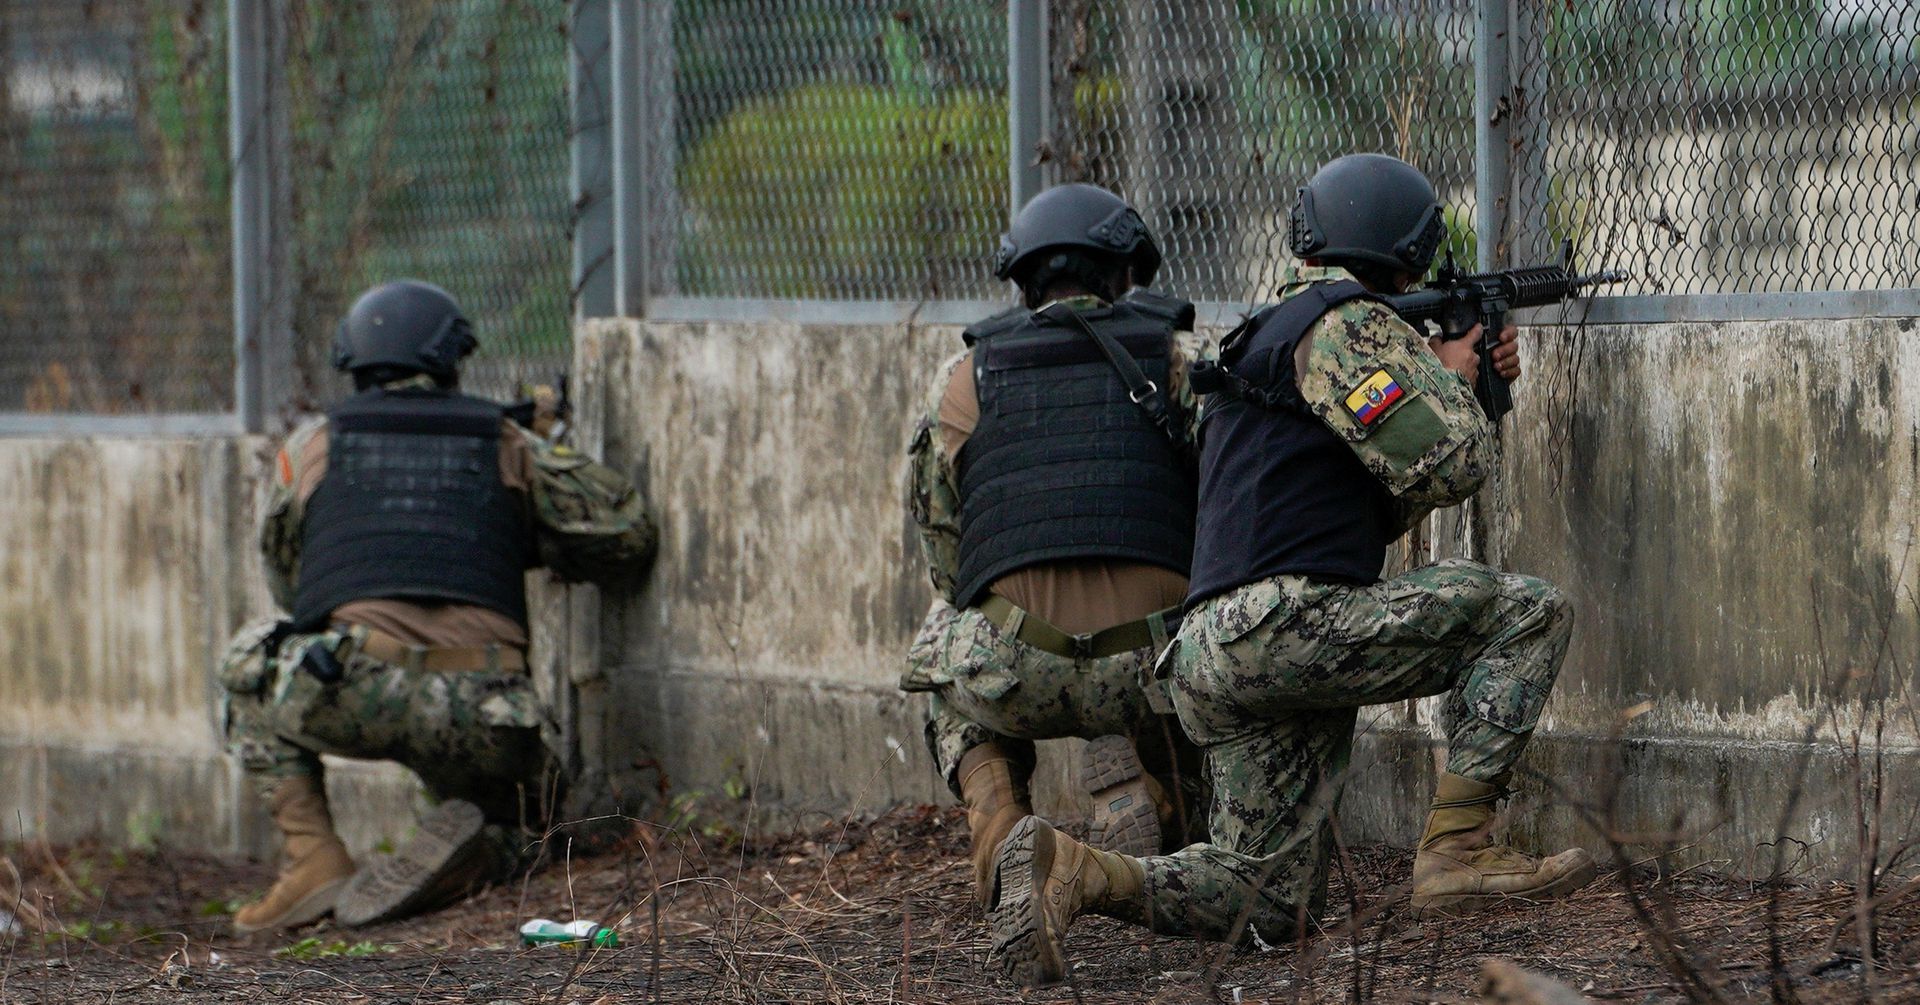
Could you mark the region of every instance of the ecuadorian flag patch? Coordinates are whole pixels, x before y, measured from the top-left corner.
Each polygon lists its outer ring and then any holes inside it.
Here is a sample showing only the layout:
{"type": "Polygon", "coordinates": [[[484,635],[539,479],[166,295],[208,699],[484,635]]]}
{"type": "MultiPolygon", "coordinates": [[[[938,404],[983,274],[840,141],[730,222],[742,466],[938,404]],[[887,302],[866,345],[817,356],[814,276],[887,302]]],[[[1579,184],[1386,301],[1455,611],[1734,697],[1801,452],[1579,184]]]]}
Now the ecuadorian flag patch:
{"type": "Polygon", "coordinates": [[[1405,391],[1387,371],[1378,369],[1346,397],[1345,405],[1361,426],[1366,427],[1384,418],[1393,405],[1404,397],[1405,391]]]}

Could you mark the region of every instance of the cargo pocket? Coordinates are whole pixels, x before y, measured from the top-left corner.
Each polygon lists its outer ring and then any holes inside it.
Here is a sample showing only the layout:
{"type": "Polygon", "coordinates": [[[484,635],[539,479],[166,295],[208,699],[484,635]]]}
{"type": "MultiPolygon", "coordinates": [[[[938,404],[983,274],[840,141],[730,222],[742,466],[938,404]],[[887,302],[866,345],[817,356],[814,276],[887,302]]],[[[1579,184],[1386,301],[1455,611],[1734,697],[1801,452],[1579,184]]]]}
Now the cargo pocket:
{"type": "Polygon", "coordinates": [[[1377,604],[1357,603],[1338,627],[1348,642],[1360,642],[1386,635],[1389,642],[1394,636],[1414,638],[1426,642],[1440,642],[1454,635],[1465,620],[1462,611],[1442,594],[1427,585],[1389,581],[1377,588],[1383,592],[1377,604]]]}
{"type": "Polygon", "coordinates": [[[546,717],[543,704],[526,677],[517,675],[487,683],[478,702],[477,717],[486,726],[498,729],[538,729],[546,725],[546,717]]]}
{"type": "Polygon", "coordinates": [[[1548,690],[1535,682],[1502,666],[1480,663],[1470,671],[1463,696],[1467,707],[1474,716],[1509,733],[1525,734],[1534,730],[1549,695],[1548,690]]]}
{"type": "Polygon", "coordinates": [[[262,619],[245,626],[234,636],[223,655],[218,672],[218,679],[224,691],[232,695],[256,695],[264,690],[273,668],[265,652],[266,641],[278,624],[278,619],[262,619]]]}
{"type": "Polygon", "coordinates": [[[1212,642],[1218,645],[1227,645],[1239,640],[1268,619],[1285,600],[1283,592],[1274,580],[1263,580],[1240,588],[1214,602],[1207,618],[1212,642]]]}
{"type": "Polygon", "coordinates": [[[936,600],[907,652],[904,670],[898,682],[899,689],[906,692],[923,692],[936,691],[953,680],[946,661],[950,638],[959,622],[959,612],[943,600],[936,600]]]}
{"type": "Polygon", "coordinates": [[[991,703],[999,702],[1021,682],[1015,671],[1020,656],[1013,643],[985,616],[975,612],[960,619],[954,630],[947,633],[946,671],[952,683],[980,700],[991,703]]]}

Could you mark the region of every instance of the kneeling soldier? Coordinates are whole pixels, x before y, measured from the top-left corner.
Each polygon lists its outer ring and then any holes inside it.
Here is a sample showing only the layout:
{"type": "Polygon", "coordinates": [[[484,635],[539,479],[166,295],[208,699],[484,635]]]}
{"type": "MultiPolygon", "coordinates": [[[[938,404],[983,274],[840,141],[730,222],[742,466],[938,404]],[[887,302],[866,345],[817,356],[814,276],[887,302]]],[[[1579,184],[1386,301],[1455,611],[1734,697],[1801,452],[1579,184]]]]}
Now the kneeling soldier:
{"type": "Polygon", "coordinates": [[[457,393],[458,365],[477,343],[451,296],[427,283],[400,281],[375,287],[354,304],[335,337],[334,363],[353,377],[358,393],[292,435],[277,456],[260,542],[273,595],[292,619],[255,626],[237,636],[221,669],[228,746],[265,796],[284,840],[283,867],[273,888],[234,916],[238,932],[299,926],[333,912],[342,924],[359,925],[432,909],[519,868],[526,826],[541,827],[558,791],[552,727],[527,673],[526,569],[543,565],[565,579],[628,583],[644,574],[656,542],[645,500],[626,478],[509,421],[498,404],[457,393]],[[401,851],[359,872],[332,827],[319,755],[395,760],[416,772],[438,804],[401,851]]]}
{"type": "Polygon", "coordinates": [[[932,692],[928,744],[949,786],[968,808],[978,889],[984,905],[991,854],[1009,828],[1030,811],[1028,791],[1037,739],[1089,737],[1084,777],[1095,803],[1094,843],[1147,854],[1184,843],[1185,805],[1199,791],[1198,756],[1171,718],[1149,709],[1141,678],[1175,626],[1192,552],[1194,492],[1188,364],[1200,353],[1189,304],[1133,287],[1151,282],[1161,257],[1139,215],[1112,192],[1089,185],[1064,185],[1042,193],[1020,211],[1001,243],[995,274],[1018,284],[1024,302],[968,328],[966,349],[941,366],[910,448],[909,502],[939,596],[908,658],[903,690],[932,692]]]}
{"type": "MultiPolygon", "coordinates": [[[[1433,187],[1415,168],[1384,155],[1353,155],[1328,163],[1303,189],[1293,217],[1292,248],[1305,262],[1283,287],[1284,302],[1257,315],[1223,343],[1218,369],[1195,369],[1194,385],[1210,394],[1201,425],[1200,500],[1192,587],[1181,632],[1167,657],[1173,704],[1187,733],[1204,746],[1215,797],[1208,843],[1162,857],[1135,858],[1087,848],[1031,816],[1011,830],[996,861],[993,942],[1011,976],[1022,985],[1046,985],[1065,977],[1064,935],[1074,916],[1091,912],[1206,940],[1238,940],[1248,925],[1264,941],[1281,942],[1324,905],[1332,814],[1346,776],[1358,707],[1444,693],[1449,750],[1414,864],[1414,911],[1472,911],[1507,898],[1541,899],[1566,895],[1594,879],[1595,863],[1579,848],[1543,860],[1489,840],[1496,807],[1556,678],[1571,632],[1570,607],[1550,583],[1455,559],[1379,581],[1388,543],[1433,508],[1457,504],[1476,492],[1496,459],[1493,429],[1474,398],[1477,336],[1431,344],[1376,297],[1405,290],[1425,273],[1445,232],[1433,187]]],[[[1503,377],[1519,376],[1510,330],[1493,358],[1503,377]]]]}

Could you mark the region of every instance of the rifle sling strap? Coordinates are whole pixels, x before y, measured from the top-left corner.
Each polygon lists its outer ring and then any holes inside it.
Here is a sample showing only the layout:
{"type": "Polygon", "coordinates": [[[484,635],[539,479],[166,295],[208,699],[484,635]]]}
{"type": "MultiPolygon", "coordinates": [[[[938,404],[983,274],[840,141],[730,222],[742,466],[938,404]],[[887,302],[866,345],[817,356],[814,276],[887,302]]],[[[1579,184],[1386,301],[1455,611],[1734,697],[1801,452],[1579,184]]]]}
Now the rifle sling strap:
{"type": "Polygon", "coordinates": [[[1043,317],[1075,327],[1094,341],[1127,387],[1130,399],[1143,410],[1153,424],[1171,439],[1178,440],[1170,421],[1165,394],[1154,382],[1148,379],[1135,360],[1114,338],[1091,325],[1068,305],[1056,302],[1037,312],[1043,317]]]}

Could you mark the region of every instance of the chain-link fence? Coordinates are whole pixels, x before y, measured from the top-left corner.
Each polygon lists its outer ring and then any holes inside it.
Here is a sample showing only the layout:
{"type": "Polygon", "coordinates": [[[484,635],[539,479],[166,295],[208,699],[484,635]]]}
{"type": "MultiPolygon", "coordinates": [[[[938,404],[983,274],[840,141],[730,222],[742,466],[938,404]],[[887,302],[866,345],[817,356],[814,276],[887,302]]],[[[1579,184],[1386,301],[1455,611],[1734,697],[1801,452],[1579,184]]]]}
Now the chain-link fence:
{"type": "Polygon", "coordinates": [[[1513,233],[1516,253],[1537,258],[1572,240],[1584,261],[1628,268],[1638,281],[1621,292],[1700,293],[1911,288],[1920,276],[1920,122],[1914,115],[1920,96],[1920,1],[1903,0],[1727,0],[1699,3],[1606,0],[1573,4],[1528,4],[1516,31],[1529,42],[1513,72],[1525,101],[1517,129],[1513,233]]]}
{"type": "Polygon", "coordinates": [[[1004,223],[1007,185],[1006,5],[989,0],[680,0],[674,5],[672,62],[681,218],[676,230],[674,293],[689,295],[905,299],[982,296],[992,285],[979,263],[1004,223]]]}
{"type": "MultiPolygon", "coordinates": [[[[287,278],[293,308],[291,337],[295,363],[274,399],[310,408],[346,390],[326,364],[332,330],[355,292],[383,279],[410,276],[441,283],[463,303],[482,341],[466,383],[481,394],[505,395],[521,378],[549,379],[569,361],[571,324],[568,63],[568,5],[539,0],[295,0],[284,5],[287,59],[269,70],[281,79],[288,132],[287,278]]],[[[108,0],[84,4],[0,0],[0,413],[224,412],[234,407],[226,4],[212,0],[108,0]]]]}
{"type": "Polygon", "coordinates": [[[301,0],[289,6],[287,83],[290,108],[293,290],[296,370],[306,385],[293,401],[309,404],[343,393],[346,379],[330,375],[326,360],[334,328],[356,292],[383,280],[408,276],[438,283],[455,295],[472,321],[482,345],[465,369],[467,389],[503,397],[520,378],[550,379],[570,361],[568,6],[539,0],[301,0]]]}
{"type": "Polygon", "coordinates": [[[233,376],[228,238],[224,21],[220,3],[59,3],[0,0],[0,411],[121,413],[154,411],[216,412],[231,408],[233,376]]]}
{"type": "Polygon", "coordinates": [[[1463,232],[1471,229],[1473,190],[1472,0],[1424,0],[1420,2],[1249,3],[1238,0],[1152,0],[1130,3],[1061,0],[1051,6],[1052,128],[1045,142],[1055,181],[1093,181],[1127,195],[1154,227],[1168,261],[1162,284],[1194,300],[1245,302],[1270,296],[1286,259],[1286,218],[1297,188],[1319,164],[1345,151],[1389,151],[1428,171],[1463,232]]]}
{"type": "MultiPolygon", "coordinates": [[[[444,284],[469,307],[483,342],[468,383],[491,395],[566,365],[577,263],[612,258],[612,248],[574,247],[583,210],[606,193],[574,196],[568,76],[578,19],[613,2],[647,14],[634,61],[646,79],[635,122],[611,122],[614,135],[642,136],[639,210],[648,296],[856,301],[1002,299],[986,263],[1007,217],[1013,108],[1042,108],[1038,159],[1047,183],[1086,179],[1114,187],[1140,206],[1168,253],[1163,285],[1195,299],[1239,305],[1272,296],[1293,192],[1319,163],[1348,150],[1387,150],[1422,166],[1442,192],[1459,258],[1475,260],[1476,16],[1490,0],[1049,0],[1043,95],[1011,95],[1006,0],[646,0],[292,0],[281,6],[287,57],[274,66],[288,127],[286,238],[295,362],[279,400],[315,405],[340,391],[324,360],[333,324],[355,291],[383,278],[411,275],[444,284]]],[[[1920,277],[1912,249],[1920,214],[1920,0],[1525,0],[1512,6],[1510,79],[1490,105],[1511,136],[1503,244],[1516,262],[1555,259],[1568,241],[1584,266],[1630,269],[1637,294],[1912,289],[1920,277]]],[[[87,4],[0,2],[0,412],[220,412],[234,407],[224,4],[213,0],[102,0],[87,4]]]]}
{"type": "MultiPolygon", "coordinates": [[[[1604,0],[1579,4],[1528,0],[1512,5],[1510,86],[1494,112],[1512,133],[1506,250],[1514,261],[1556,261],[1569,241],[1583,266],[1628,268],[1637,281],[1608,293],[1701,293],[1912,288],[1919,268],[1906,250],[1920,231],[1920,128],[1915,119],[1920,0],[1604,0]]],[[[660,294],[868,299],[1000,296],[986,275],[993,234],[1005,224],[1005,4],[880,3],[869,0],[678,0],[673,44],[678,130],[676,185],[684,216],[660,257],[677,263],[660,294]]],[[[1379,150],[1412,160],[1436,180],[1462,264],[1475,262],[1475,0],[1050,0],[1045,133],[1037,152],[1049,183],[1085,179],[1115,188],[1140,206],[1168,254],[1164,285],[1195,299],[1237,303],[1267,297],[1286,257],[1285,218],[1296,189],[1319,163],[1346,151],[1379,150]]]]}

